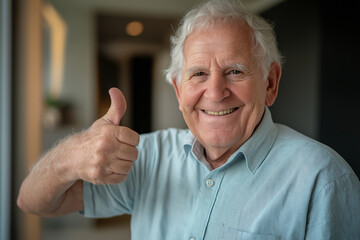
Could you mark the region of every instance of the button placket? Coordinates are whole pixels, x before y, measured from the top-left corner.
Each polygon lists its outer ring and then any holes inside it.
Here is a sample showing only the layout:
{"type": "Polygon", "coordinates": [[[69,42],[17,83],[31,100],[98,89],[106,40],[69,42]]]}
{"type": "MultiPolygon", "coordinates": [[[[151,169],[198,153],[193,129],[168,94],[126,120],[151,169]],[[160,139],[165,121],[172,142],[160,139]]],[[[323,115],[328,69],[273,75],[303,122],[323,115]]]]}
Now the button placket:
{"type": "Polygon", "coordinates": [[[217,197],[218,192],[221,185],[221,182],[224,176],[225,171],[221,171],[215,170],[214,172],[210,173],[205,177],[203,178],[202,183],[197,200],[194,207],[194,218],[191,220],[189,232],[189,240],[192,238],[197,239],[203,239],[205,235],[206,228],[210,218],[213,206],[217,197]]]}

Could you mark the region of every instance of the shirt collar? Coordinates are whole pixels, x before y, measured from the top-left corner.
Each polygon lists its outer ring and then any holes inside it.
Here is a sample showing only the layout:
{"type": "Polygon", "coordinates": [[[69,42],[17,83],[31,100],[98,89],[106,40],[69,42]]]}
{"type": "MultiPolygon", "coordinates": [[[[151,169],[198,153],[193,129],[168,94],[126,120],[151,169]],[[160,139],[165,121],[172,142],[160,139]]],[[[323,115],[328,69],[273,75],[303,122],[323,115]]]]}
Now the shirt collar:
{"type": "Polygon", "coordinates": [[[185,138],[184,145],[184,149],[186,154],[188,154],[191,150],[191,152],[196,159],[200,162],[210,171],[212,170],[211,167],[211,166],[207,161],[204,154],[204,148],[200,142],[194,137],[190,130],[189,129],[188,133],[185,138]]]}
{"type": "Polygon", "coordinates": [[[266,106],[264,115],[262,120],[256,129],[251,137],[240,147],[238,151],[243,153],[247,164],[248,169],[253,175],[256,171],[260,166],[271,149],[278,135],[278,129],[274,123],[273,123],[270,111],[266,106]]]}
{"type": "MultiPolygon", "coordinates": [[[[231,162],[236,158],[242,156],[245,158],[248,170],[254,175],[256,171],[260,166],[268,153],[271,149],[275,141],[278,134],[278,130],[275,124],[273,123],[270,111],[266,106],[264,115],[262,120],[252,135],[229,159],[225,165],[229,164],[231,162]]],[[[184,140],[184,149],[187,154],[191,151],[196,158],[201,162],[204,163],[204,147],[197,140],[190,131],[189,131],[184,140]]]]}

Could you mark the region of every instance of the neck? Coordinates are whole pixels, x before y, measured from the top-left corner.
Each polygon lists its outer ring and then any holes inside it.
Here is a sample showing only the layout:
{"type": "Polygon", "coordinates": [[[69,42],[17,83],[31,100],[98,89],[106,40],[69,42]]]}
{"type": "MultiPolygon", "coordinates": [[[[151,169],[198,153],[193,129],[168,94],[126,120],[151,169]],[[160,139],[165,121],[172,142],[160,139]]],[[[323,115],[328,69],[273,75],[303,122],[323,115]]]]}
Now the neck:
{"type": "Polygon", "coordinates": [[[212,169],[215,169],[225,164],[234,151],[231,151],[229,150],[221,152],[222,151],[217,151],[216,153],[209,151],[208,152],[205,148],[204,150],[204,154],[206,159],[209,163],[211,165],[212,169]]]}

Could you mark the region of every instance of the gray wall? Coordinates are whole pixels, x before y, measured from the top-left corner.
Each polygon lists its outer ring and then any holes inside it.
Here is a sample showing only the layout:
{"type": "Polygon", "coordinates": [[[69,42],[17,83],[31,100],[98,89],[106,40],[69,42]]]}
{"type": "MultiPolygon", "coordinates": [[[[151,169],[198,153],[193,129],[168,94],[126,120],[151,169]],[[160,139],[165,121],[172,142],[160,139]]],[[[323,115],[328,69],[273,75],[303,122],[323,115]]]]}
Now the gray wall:
{"type": "Polygon", "coordinates": [[[360,27],[360,2],[356,0],[341,2],[333,0],[318,0],[321,2],[322,30],[321,85],[320,132],[320,140],[335,149],[344,157],[354,170],[359,178],[360,174],[359,149],[360,143],[360,96],[359,92],[360,84],[359,70],[360,62],[360,35],[359,31],[360,27]]]}
{"type": "Polygon", "coordinates": [[[319,0],[309,1],[289,0],[262,14],[266,18],[275,22],[280,49],[285,57],[286,62],[284,66],[282,79],[280,83],[280,92],[276,103],[271,109],[275,121],[288,125],[303,133],[320,141],[331,147],[344,157],[357,174],[360,175],[360,164],[358,160],[358,150],[360,143],[360,116],[358,112],[360,108],[360,94],[358,93],[360,85],[358,69],[360,65],[360,35],[358,30],[360,25],[359,15],[360,11],[360,2],[353,0],[342,2],[331,0],[319,0]]]}
{"type": "Polygon", "coordinates": [[[320,62],[320,21],[316,3],[313,1],[305,3],[301,1],[289,1],[284,2],[263,14],[264,17],[271,22],[275,23],[275,28],[278,40],[279,48],[285,59],[285,63],[283,67],[283,74],[280,83],[280,88],[278,97],[275,103],[271,109],[274,121],[280,123],[287,125],[313,138],[318,138],[319,134],[318,121],[319,123],[319,104],[320,62]]]}

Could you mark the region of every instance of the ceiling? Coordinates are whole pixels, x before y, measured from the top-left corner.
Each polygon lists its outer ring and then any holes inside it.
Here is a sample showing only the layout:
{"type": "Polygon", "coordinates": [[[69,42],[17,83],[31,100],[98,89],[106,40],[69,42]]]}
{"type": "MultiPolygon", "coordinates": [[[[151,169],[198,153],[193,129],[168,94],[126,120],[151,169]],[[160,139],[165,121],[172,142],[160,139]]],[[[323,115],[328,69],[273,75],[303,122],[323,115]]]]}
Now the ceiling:
{"type": "Polygon", "coordinates": [[[161,44],[165,42],[163,41],[168,41],[168,36],[166,39],[164,36],[166,33],[166,36],[173,32],[173,28],[177,28],[177,19],[168,17],[155,17],[135,15],[128,15],[112,13],[99,13],[96,17],[97,28],[98,38],[98,42],[104,44],[109,43],[120,40],[124,42],[141,43],[145,42],[149,44],[161,44]],[[138,36],[130,36],[126,33],[125,29],[127,24],[135,20],[141,22],[144,26],[143,32],[138,36]]]}
{"type": "MultiPolygon", "coordinates": [[[[131,14],[136,14],[157,16],[168,17],[178,17],[182,16],[185,12],[193,7],[198,4],[205,0],[75,0],[48,0],[56,5],[65,5],[74,7],[78,7],[92,9],[97,11],[101,11],[131,14]]],[[[260,12],[264,11],[281,2],[286,0],[242,0],[245,6],[246,6],[251,10],[255,12],[260,12]]]]}
{"type": "MultiPolygon", "coordinates": [[[[75,9],[79,8],[94,12],[96,20],[97,38],[100,48],[102,46],[111,47],[112,51],[117,48],[124,42],[137,45],[141,44],[154,45],[164,44],[168,45],[169,38],[169,34],[173,33],[177,27],[178,21],[184,13],[199,3],[203,2],[203,0],[75,0],[49,0],[55,7],[59,7],[63,9],[75,9]],[[128,36],[125,31],[126,25],[132,20],[141,21],[144,25],[144,30],[142,34],[136,37],[128,36]]],[[[258,12],[264,11],[285,0],[243,0],[244,5],[253,11],[258,12]]]]}

